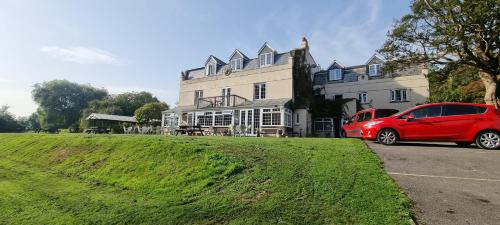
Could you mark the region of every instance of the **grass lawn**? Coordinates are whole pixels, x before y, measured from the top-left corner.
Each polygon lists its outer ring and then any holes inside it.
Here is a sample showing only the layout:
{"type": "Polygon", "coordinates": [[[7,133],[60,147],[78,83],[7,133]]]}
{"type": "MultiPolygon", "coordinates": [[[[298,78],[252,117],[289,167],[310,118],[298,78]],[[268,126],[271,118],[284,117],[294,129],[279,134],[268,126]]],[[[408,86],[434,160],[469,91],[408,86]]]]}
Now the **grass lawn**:
{"type": "Polygon", "coordinates": [[[183,137],[108,135],[42,134],[0,134],[0,224],[207,224],[409,224],[409,200],[383,170],[380,161],[361,141],[353,139],[271,138],[183,137]]]}

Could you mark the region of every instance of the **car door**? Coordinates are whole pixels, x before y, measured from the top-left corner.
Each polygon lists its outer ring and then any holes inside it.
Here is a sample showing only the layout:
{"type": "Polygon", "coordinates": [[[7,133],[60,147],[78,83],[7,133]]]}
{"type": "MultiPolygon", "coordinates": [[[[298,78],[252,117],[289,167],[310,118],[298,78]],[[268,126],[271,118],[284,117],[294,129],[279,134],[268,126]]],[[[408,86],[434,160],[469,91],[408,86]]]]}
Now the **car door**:
{"type": "Polygon", "coordinates": [[[484,119],[483,113],[486,111],[486,108],[482,107],[468,105],[452,104],[443,105],[443,111],[441,119],[439,122],[439,125],[442,129],[443,135],[442,139],[448,140],[461,139],[461,136],[467,132],[467,129],[472,129],[475,123],[479,122],[484,119]]]}
{"type": "Polygon", "coordinates": [[[347,137],[356,137],[356,135],[354,133],[356,129],[357,123],[357,119],[359,115],[360,114],[356,114],[351,117],[349,122],[348,123],[344,125],[344,129],[347,137]]]}
{"type": "Polygon", "coordinates": [[[438,140],[441,138],[443,129],[439,127],[439,122],[441,119],[441,113],[442,109],[441,105],[435,105],[433,106],[428,106],[416,109],[398,118],[398,131],[400,135],[401,139],[414,140],[438,140]],[[409,114],[413,116],[413,119],[408,119],[409,114]]]}

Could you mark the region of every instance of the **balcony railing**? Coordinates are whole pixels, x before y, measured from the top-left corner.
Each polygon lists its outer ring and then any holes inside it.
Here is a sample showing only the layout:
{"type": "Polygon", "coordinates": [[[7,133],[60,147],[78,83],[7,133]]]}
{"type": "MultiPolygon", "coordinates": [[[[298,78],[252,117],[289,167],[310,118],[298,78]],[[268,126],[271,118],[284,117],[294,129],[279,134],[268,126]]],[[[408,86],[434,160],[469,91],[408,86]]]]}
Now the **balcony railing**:
{"type": "Polygon", "coordinates": [[[249,101],[247,99],[237,95],[230,95],[226,96],[219,96],[211,97],[199,98],[196,104],[196,105],[198,109],[205,108],[217,108],[232,107],[237,106],[249,101]]]}

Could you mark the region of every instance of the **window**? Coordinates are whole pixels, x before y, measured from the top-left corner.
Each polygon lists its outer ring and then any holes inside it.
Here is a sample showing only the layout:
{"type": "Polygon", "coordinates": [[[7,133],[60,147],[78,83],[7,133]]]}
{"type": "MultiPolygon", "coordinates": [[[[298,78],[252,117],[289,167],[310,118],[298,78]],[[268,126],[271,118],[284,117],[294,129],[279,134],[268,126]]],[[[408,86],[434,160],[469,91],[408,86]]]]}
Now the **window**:
{"type": "Polygon", "coordinates": [[[475,106],[461,105],[443,105],[443,116],[463,115],[472,114],[480,114],[485,112],[487,108],[475,106]]]}
{"type": "Polygon", "coordinates": [[[268,66],[272,65],[274,60],[273,57],[273,53],[271,52],[269,53],[264,53],[260,55],[259,56],[260,67],[268,66]]]}
{"type": "Polygon", "coordinates": [[[375,76],[379,75],[380,71],[380,64],[371,64],[373,65],[369,65],[369,76],[375,76]]]}
{"type": "Polygon", "coordinates": [[[243,59],[241,58],[237,59],[233,59],[231,62],[231,69],[237,71],[242,70],[243,64],[243,59]]]}
{"type": "Polygon", "coordinates": [[[197,113],[197,125],[208,127],[209,126],[213,126],[213,113],[211,112],[206,112],[202,113],[197,113]]]}
{"type": "Polygon", "coordinates": [[[358,99],[360,102],[361,103],[368,103],[367,92],[360,92],[362,93],[358,93],[358,99]]]}
{"type": "Polygon", "coordinates": [[[177,115],[172,113],[167,115],[164,118],[164,126],[167,127],[177,127],[178,125],[178,119],[179,119],[177,115]]]}
{"type": "Polygon", "coordinates": [[[391,90],[390,92],[391,98],[391,102],[399,102],[408,101],[408,98],[407,89],[399,89],[397,90],[391,90]]]}
{"type": "Polygon", "coordinates": [[[333,100],[339,100],[343,99],[343,95],[341,94],[339,95],[335,95],[333,96],[333,100]]]}
{"type": "Polygon", "coordinates": [[[232,114],[226,114],[220,111],[216,111],[218,112],[215,112],[214,119],[215,123],[214,126],[227,126],[231,125],[232,121],[232,114]]]}
{"type": "Polygon", "coordinates": [[[334,130],[334,122],[333,118],[322,118],[315,120],[315,121],[314,125],[315,131],[326,132],[333,132],[334,130]]]}
{"type": "MultiPolygon", "coordinates": [[[[441,106],[428,106],[430,107],[426,107],[415,110],[409,113],[409,115],[413,115],[416,118],[425,118],[436,117],[441,116],[441,106]]],[[[402,117],[402,118],[406,118],[406,115],[402,117]]]]}
{"type": "Polygon", "coordinates": [[[281,111],[279,108],[276,108],[272,109],[262,109],[262,125],[265,126],[272,126],[281,125],[281,111]]]}
{"type": "Polygon", "coordinates": [[[257,100],[265,99],[266,97],[266,84],[264,83],[259,83],[254,85],[254,99],[257,100]]]}
{"type": "Polygon", "coordinates": [[[377,118],[381,118],[388,117],[397,113],[398,113],[398,110],[390,109],[377,109],[375,112],[376,119],[377,118]]]}
{"type": "Polygon", "coordinates": [[[329,80],[332,81],[337,80],[341,80],[342,78],[342,70],[340,69],[332,69],[334,70],[329,70],[329,80]]]}
{"type": "Polygon", "coordinates": [[[206,73],[208,75],[212,75],[216,74],[216,64],[209,64],[208,66],[207,64],[206,73]]]}
{"type": "Polygon", "coordinates": [[[291,110],[287,109],[285,109],[284,112],[285,117],[285,121],[284,122],[286,127],[292,127],[292,123],[293,119],[292,118],[292,114],[291,110]]]}
{"type": "Polygon", "coordinates": [[[231,93],[231,88],[223,88],[222,90],[221,88],[221,93],[222,99],[221,103],[222,103],[221,105],[225,107],[227,107],[231,105],[231,97],[230,99],[231,93]]]}
{"type": "Polygon", "coordinates": [[[297,112],[296,117],[295,124],[298,124],[296,125],[300,124],[300,116],[297,112]]]}
{"type": "Polygon", "coordinates": [[[194,104],[197,105],[198,105],[200,99],[203,98],[203,90],[196,90],[195,93],[194,100],[194,104]]]}
{"type": "Polygon", "coordinates": [[[372,113],[371,112],[367,112],[365,113],[359,114],[357,120],[357,122],[367,121],[371,120],[372,116],[372,113]]]}

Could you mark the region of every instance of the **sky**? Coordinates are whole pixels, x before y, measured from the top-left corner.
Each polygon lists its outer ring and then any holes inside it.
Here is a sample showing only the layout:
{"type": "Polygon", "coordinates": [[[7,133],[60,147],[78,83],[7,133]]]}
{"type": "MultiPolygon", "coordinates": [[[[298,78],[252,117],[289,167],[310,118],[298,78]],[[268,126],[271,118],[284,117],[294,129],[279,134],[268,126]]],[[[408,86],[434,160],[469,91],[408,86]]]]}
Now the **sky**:
{"type": "Polygon", "coordinates": [[[112,94],[135,91],[148,91],[173,107],[177,103],[180,72],[202,66],[211,53],[226,62],[236,48],[251,58],[256,57],[258,50],[266,40],[277,52],[284,52],[299,47],[302,36],[308,37],[311,54],[324,69],[335,59],[346,66],[364,64],[383,43],[395,20],[409,12],[410,0],[326,0],[322,1],[260,0],[251,1],[225,0],[196,1],[192,0],[146,0],[142,1],[122,0],[70,0],[66,1],[58,0],[0,0],[0,105],[10,105],[10,111],[17,116],[27,116],[36,111],[37,106],[30,97],[34,84],[55,79],[66,79],[70,81],[105,88],[112,94]]]}

